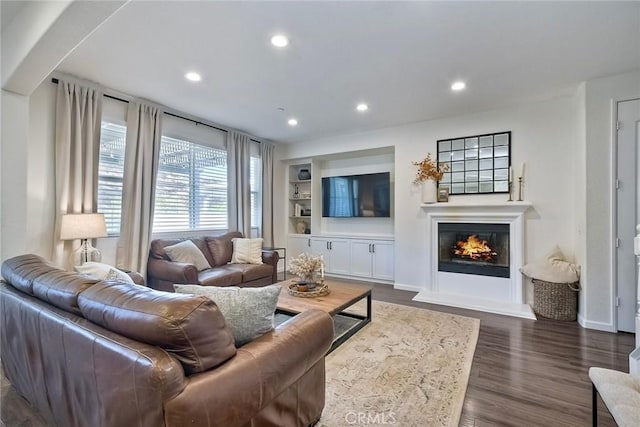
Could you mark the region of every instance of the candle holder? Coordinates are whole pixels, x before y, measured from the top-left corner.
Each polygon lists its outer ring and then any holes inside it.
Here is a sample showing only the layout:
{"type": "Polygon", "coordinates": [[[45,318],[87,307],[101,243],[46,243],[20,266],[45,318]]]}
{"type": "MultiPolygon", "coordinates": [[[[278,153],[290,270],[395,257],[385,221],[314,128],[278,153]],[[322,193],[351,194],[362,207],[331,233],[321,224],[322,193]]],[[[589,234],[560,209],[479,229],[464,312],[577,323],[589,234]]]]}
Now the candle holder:
{"type": "Polygon", "coordinates": [[[522,197],[523,193],[523,178],[522,176],[518,178],[519,184],[519,188],[518,201],[523,201],[522,197]]]}
{"type": "Polygon", "coordinates": [[[508,195],[509,193],[508,200],[506,200],[510,202],[513,201],[512,194],[512,189],[513,185],[511,179],[508,183],[508,195]]]}

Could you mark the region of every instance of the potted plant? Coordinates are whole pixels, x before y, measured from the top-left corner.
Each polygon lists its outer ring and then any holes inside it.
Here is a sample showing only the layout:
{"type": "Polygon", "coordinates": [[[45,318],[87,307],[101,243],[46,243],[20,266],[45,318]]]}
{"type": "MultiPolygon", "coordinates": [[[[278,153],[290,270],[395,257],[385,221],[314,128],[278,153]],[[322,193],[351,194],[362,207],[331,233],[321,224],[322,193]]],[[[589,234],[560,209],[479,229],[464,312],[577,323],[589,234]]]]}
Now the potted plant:
{"type": "Polygon", "coordinates": [[[422,184],[422,203],[435,203],[437,200],[437,182],[442,179],[444,172],[449,171],[449,166],[443,163],[437,164],[435,160],[433,160],[430,153],[428,153],[425,158],[417,162],[412,162],[413,165],[417,167],[416,175],[413,184],[422,184]]]}

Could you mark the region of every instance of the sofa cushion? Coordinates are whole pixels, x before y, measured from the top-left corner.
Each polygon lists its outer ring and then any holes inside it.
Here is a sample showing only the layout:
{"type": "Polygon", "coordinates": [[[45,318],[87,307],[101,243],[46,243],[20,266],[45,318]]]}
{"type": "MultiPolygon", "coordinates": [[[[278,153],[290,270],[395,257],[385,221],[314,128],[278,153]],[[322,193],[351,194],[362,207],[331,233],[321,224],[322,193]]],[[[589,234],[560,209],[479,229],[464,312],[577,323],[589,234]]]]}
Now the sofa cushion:
{"type": "Polygon", "coordinates": [[[165,246],[164,250],[172,261],[193,264],[199,272],[212,267],[211,266],[200,249],[190,240],[186,240],[171,246],[165,246]]]}
{"type": "Polygon", "coordinates": [[[59,308],[76,314],[80,314],[79,303],[79,295],[84,291],[95,285],[99,281],[78,273],[56,269],[42,275],[34,279],[33,284],[33,295],[43,301],[45,301],[59,308]]]}
{"type": "Polygon", "coordinates": [[[232,238],[241,238],[244,236],[239,232],[230,232],[223,235],[214,237],[205,237],[206,244],[213,259],[213,263],[212,266],[221,266],[231,262],[233,251],[233,247],[232,238]]]}
{"type": "Polygon", "coordinates": [[[243,274],[241,270],[237,269],[232,269],[229,264],[202,271],[198,273],[198,279],[199,283],[205,286],[232,286],[237,285],[243,282],[243,274]]]}
{"type": "Polygon", "coordinates": [[[60,269],[48,263],[45,259],[37,255],[28,254],[14,257],[6,260],[2,263],[1,272],[3,278],[15,288],[30,295],[33,295],[33,280],[38,277],[47,272],[59,270],[60,269]]]}
{"type": "Polygon", "coordinates": [[[263,239],[261,238],[252,239],[246,238],[232,238],[233,248],[233,252],[231,262],[233,264],[242,264],[246,263],[251,264],[262,264],[262,253],[263,239]]]}
{"type": "MultiPolygon", "coordinates": [[[[175,245],[187,239],[179,238],[181,239],[156,239],[151,242],[150,247],[150,256],[156,259],[160,259],[168,261],[172,261],[171,260],[164,248],[168,246],[175,245]]],[[[209,251],[207,244],[204,238],[190,238],[190,240],[198,247],[205,257],[209,265],[214,266],[214,262],[209,251]]]]}
{"type": "Polygon", "coordinates": [[[281,287],[273,285],[257,288],[223,287],[210,287],[195,285],[181,285],[177,284],[173,286],[177,292],[206,296],[216,303],[223,315],[235,338],[235,342],[238,347],[274,329],[274,315],[281,287]]]}
{"type": "Polygon", "coordinates": [[[273,272],[273,266],[266,264],[230,264],[227,266],[227,270],[234,271],[238,271],[242,273],[242,278],[241,282],[247,282],[263,278],[272,276],[273,272]]]}
{"type": "Polygon", "coordinates": [[[78,300],[81,312],[88,319],[108,329],[133,339],[161,347],[179,360],[187,374],[205,371],[224,362],[233,356],[236,351],[233,337],[218,307],[209,298],[163,292],[133,285],[114,282],[100,282],[80,294],[78,300]]]}
{"type": "Polygon", "coordinates": [[[79,273],[87,276],[93,279],[100,280],[111,280],[119,282],[133,284],[134,282],[130,276],[126,273],[106,264],[95,262],[87,262],[79,266],[75,266],[74,270],[79,273]]]}

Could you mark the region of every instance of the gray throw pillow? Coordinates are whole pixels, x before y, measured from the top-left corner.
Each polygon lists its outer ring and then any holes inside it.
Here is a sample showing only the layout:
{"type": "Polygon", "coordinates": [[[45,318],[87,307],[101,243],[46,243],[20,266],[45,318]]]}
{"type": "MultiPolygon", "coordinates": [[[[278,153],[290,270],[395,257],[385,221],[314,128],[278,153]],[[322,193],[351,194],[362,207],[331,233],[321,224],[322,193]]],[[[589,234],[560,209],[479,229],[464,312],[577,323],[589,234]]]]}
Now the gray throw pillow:
{"type": "Polygon", "coordinates": [[[217,304],[234,336],[237,348],[274,329],[274,315],[281,287],[274,285],[257,288],[223,287],[179,284],[174,284],[175,292],[207,296],[217,304]]]}

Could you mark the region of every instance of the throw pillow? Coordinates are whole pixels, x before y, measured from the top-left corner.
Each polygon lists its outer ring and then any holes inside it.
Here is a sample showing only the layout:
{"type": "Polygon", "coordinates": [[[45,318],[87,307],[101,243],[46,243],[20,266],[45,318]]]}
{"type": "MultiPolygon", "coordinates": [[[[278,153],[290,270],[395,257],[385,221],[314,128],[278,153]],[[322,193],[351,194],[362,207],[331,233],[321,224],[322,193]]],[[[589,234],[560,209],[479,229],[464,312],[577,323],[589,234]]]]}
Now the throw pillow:
{"type": "Polygon", "coordinates": [[[237,264],[241,263],[248,264],[262,264],[262,253],[263,239],[261,238],[254,239],[244,238],[232,238],[233,246],[233,252],[231,262],[233,264],[237,264]]]}
{"type": "Polygon", "coordinates": [[[555,246],[541,262],[527,264],[519,269],[526,276],[543,281],[557,283],[574,283],[579,281],[580,273],[580,267],[572,263],[566,261],[559,247],[555,246]]]}
{"type": "Polygon", "coordinates": [[[171,246],[166,246],[164,249],[171,261],[193,264],[199,272],[200,271],[211,268],[209,263],[199,248],[190,240],[186,240],[171,246]]]}
{"type": "Polygon", "coordinates": [[[274,329],[274,315],[281,287],[274,285],[257,288],[223,287],[177,284],[173,284],[176,292],[206,296],[215,302],[225,319],[234,336],[237,348],[248,342],[274,329]]]}
{"type": "Polygon", "coordinates": [[[79,266],[75,266],[74,270],[79,273],[86,275],[91,278],[98,280],[109,280],[124,283],[135,284],[129,275],[107,264],[95,262],[87,262],[79,266]]]}

